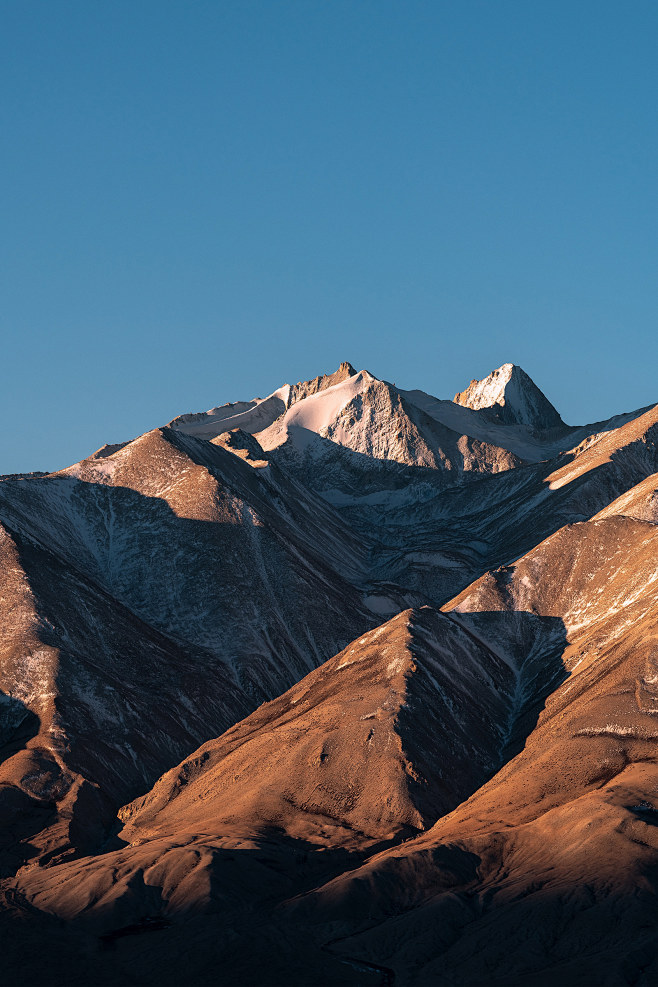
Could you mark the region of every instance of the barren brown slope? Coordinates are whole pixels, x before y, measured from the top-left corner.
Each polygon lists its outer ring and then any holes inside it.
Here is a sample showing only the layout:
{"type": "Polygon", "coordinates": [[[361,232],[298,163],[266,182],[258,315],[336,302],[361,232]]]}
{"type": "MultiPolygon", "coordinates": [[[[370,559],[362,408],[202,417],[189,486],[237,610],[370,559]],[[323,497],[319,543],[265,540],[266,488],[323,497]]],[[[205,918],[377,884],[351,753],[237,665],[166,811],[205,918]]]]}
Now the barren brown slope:
{"type": "Polygon", "coordinates": [[[100,846],[119,806],[142,791],[201,742],[221,732],[265,699],[275,696],[376,619],[362,601],[363,595],[336,572],[330,556],[338,556],[346,569],[359,570],[361,545],[350,537],[332,511],[280,475],[265,479],[270,467],[257,468],[222,448],[158,430],[106,455],[92,458],[61,474],[0,482],[0,514],[3,518],[0,680],[0,725],[2,801],[5,808],[3,841],[5,874],[29,858],[100,846]]]}
{"type": "Polygon", "coordinates": [[[654,473],[635,486],[612,502],[595,516],[595,520],[621,515],[658,524],[658,474],[654,473]]]}
{"type": "Polygon", "coordinates": [[[621,517],[562,530],[513,566],[488,575],[452,602],[450,615],[423,610],[397,618],[352,646],[275,703],[270,703],[163,779],[147,798],[133,806],[123,834],[137,845],[43,870],[23,870],[13,888],[25,906],[70,919],[89,955],[98,939],[151,919],[173,922],[164,937],[140,937],[139,952],[123,942],[110,962],[116,983],[137,970],[142,981],[174,983],[188,965],[188,980],[203,984],[219,962],[227,977],[257,984],[324,982],[325,952],[392,970],[398,984],[649,983],[656,908],[655,869],[658,769],[656,763],[656,659],[658,528],[621,517]],[[352,838],[374,818],[377,829],[364,833],[372,841],[428,817],[433,797],[435,814],[448,810],[430,830],[361,864],[321,848],[352,838]],[[477,759],[523,741],[523,749],[473,793],[477,759]],[[273,970],[267,958],[275,942],[285,969],[273,970]],[[178,955],[191,936],[196,944],[194,957],[178,955]],[[454,744],[463,727],[473,746],[454,744]],[[557,662],[569,678],[554,683],[557,662]],[[368,721],[374,702],[384,715],[368,721]],[[471,770],[470,787],[455,788],[471,770]],[[391,732],[401,746],[385,744],[391,732]],[[555,627],[567,629],[566,645],[555,627]]]}
{"type": "Polygon", "coordinates": [[[574,526],[554,536],[513,567],[486,577],[453,602],[464,621],[486,640],[491,638],[491,613],[497,610],[563,616],[570,643],[563,657],[570,676],[550,696],[522,751],[482,788],[418,839],[374,858],[359,870],[334,880],[304,905],[315,910],[319,938],[330,930],[338,953],[391,967],[402,984],[653,984],[656,976],[658,785],[657,725],[658,611],[655,589],[658,572],[658,534],[656,526],[622,518],[574,526]]]}
{"type": "Polygon", "coordinates": [[[353,845],[377,839],[391,839],[404,830],[421,829],[453,806],[494,769],[505,741],[515,676],[508,664],[444,615],[427,608],[405,612],[355,642],[278,699],[264,706],[160,780],[151,793],[121,811],[127,823],[121,838],[150,838],[195,830],[210,834],[254,834],[272,828],[314,842],[353,845]]]}
{"type": "Polygon", "coordinates": [[[567,463],[557,469],[547,478],[552,490],[556,490],[580,476],[621,458],[622,462],[630,468],[637,464],[648,465],[655,461],[658,438],[658,404],[648,409],[642,414],[617,428],[599,433],[593,433],[574,449],[575,457],[567,456],[567,463]]]}
{"type": "Polygon", "coordinates": [[[131,846],[44,870],[25,869],[11,887],[32,907],[77,923],[82,937],[104,935],[149,916],[165,916],[175,924],[174,938],[185,934],[188,910],[225,916],[227,910],[263,909],[322,880],[322,870],[336,873],[380,844],[422,830],[462,801],[500,766],[516,724],[519,667],[528,650],[559,663],[563,642],[552,623],[527,614],[527,625],[505,623],[495,652],[453,618],[426,607],[404,613],[361,638],[275,701],[267,704],[164,776],[149,793],[120,812],[126,824],[118,836],[131,846]],[[288,880],[254,886],[250,874],[270,860],[278,873],[283,867],[288,880]],[[300,870],[299,854],[309,858],[300,870]]]}
{"type": "Polygon", "coordinates": [[[0,527],[0,595],[4,604],[0,617],[0,810],[3,824],[0,839],[0,871],[11,874],[23,861],[89,850],[102,844],[119,806],[130,792],[135,793],[203,736],[212,720],[230,720],[249,709],[249,700],[227,672],[206,650],[187,646],[155,630],[93,582],[29,539],[0,527]]]}
{"type": "Polygon", "coordinates": [[[400,489],[383,494],[369,491],[368,496],[347,501],[340,510],[357,530],[376,530],[387,545],[398,548],[388,571],[389,577],[411,588],[424,588],[431,602],[442,604],[488,569],[523,556],[547,537],[567,524],[591,519],[626,492],[643,482],[658,469],[658,406],[610,431],[591,437],[591,441],[549,462],[524,466],[493,475],[483,475],[464,483],[438,490],[427,473],[407,475],[400,489]]]}
{"type": "MultiPolygon", "coordinates": [[[[651,512],[651,478],[658,467],[657,408],[589,439],[556,460],[491,473],[506,462],[473,445],[423,407],[385,383],[349,372],[345,380],[302,398],[285,414],[305,443],[316,443],[306,473],[280,468],[247,431],[234,430],[207,441],[166,427],[99,453],[59,475],[2,480],[5,628],[0,705],[6,872],[20,871],[1,886],[13,932],[28,929],[26,949],[65,930],[74,951],[94,958],[85,981],[206,984],[218,978],[252,983],[320,983],[329,962],[334,984],[342,981],[325,948],[393,970],[399,983],[588,983],[587,976],[617,984],[651,982],[655,906],[655,768],[657,527],[626,516],[651,512]],[[470,577],[506,560],[439,612],[418,607],[370,633],[377,616],[416,599],[448,600],[470,577]],[[115,810],[177,762],[149,794],[132,805],[123,835],[133,846],[105,842],[115,810]],[[361,384],[329,422],[303,415],[361,384]],[[231,723],[285,688],[290,690],[218,737],[231,723]],[[342,515],[310,490],[316,486],[341,506],[342,515]],[[345,652],[307,674],[357,634],[345,652]]],[[[269,418],[290,397],[276,395],[258,414],[269,418]]],[[[48,982],[20,965],[14,982],[48,982]]]]}
{"type": "Polygon", "coordinates": [[[0,515],[9,527],[50,551],[160,631],[198,647],[208,648],[231,667],[238,683],[260,701],[278,694],[376,620],[351,581],[363,575],[369,544],[353,536],[328,505],[308,494],[274,467],[257,468],[219,446],[162,429],[148,433],[102,460],[90,459],[56,475],[0,483],[0,515]]]}
{"type": "Polygon", "coordinates": [[[149,893],[170,899],[164,910],[174,918],[184,908],[207,907],[216,864],[226,843],[256,845],[276,834],[285,857],[285,841],[297,840],[297,845],[358,851],[422,830],[478,787],[497,767],[506,743],[515,677],[511,667],[444,614],[426,608],[406,612],[358,640],[275,701],[266,704],[218,739],[209,742],[159,780],[153,790],[120,811],[125,824],[118,837],[131,847],[47,871],[25,870],[17,885],[35,906],[68,917],[79,915],[112,929],[117,924],[117,909],[136,915],[148,905],[149,893]],[[196,862],[194,880],[174,892],[181,855],[174,848],[187,847],[183,857],[196,862]],[[148,869],[148,892],[130,878],[148,869]]]}

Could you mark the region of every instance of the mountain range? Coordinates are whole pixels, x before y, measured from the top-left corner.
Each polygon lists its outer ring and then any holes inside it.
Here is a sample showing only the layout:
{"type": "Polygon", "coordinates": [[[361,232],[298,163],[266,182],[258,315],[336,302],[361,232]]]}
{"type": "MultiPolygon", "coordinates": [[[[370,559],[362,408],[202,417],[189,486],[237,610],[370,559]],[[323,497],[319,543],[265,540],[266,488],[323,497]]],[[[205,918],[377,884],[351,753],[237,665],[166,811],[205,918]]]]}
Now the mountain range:
{"type": "Polygon", "coordinates": [[[269,396],[184,415],[129,442],[104,445],[86,459],[58,472],[0,476],[0,923],[7,984],[443,985],[652,985],[658,978],[658,405],[571,427],[521,368],[507,363],[448,400],[394,385],[343,362],[335,373],[276,389],[269,396]]]}

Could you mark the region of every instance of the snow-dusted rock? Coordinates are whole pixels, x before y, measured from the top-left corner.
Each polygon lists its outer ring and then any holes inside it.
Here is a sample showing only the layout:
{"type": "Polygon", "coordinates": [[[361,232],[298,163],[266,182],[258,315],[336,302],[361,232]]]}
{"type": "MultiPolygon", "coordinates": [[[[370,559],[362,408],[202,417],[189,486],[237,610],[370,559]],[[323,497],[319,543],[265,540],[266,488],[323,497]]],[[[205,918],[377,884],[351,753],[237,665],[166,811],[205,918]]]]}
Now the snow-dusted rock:
{"type": "Polygon", "coordinates": [[[488,409],[504,424],[519,424],[541,429],[548,429],[560,426],[563,422],[558,412],[524,371],[517,365],[506,363],[481,380],[473,380],[465,391],[456,394],[454,398],[455,403],[476,410],[488,409]]]}

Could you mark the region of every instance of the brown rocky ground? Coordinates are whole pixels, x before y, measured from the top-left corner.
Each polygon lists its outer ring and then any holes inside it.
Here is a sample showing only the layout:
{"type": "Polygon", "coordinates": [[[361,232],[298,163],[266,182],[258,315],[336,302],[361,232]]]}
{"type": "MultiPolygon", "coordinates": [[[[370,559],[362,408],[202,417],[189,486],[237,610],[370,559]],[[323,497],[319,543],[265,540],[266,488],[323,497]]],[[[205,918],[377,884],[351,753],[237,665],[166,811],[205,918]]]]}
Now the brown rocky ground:
{"type": "Polygon", "coordinates": [[[109,446],[61,474],[7,478],[0,483],[1,553],[0,729],[1,907],[5,982],[13,984],[488,985],[651,985],[658,982],[656,929],[658,864],[658,528],[655,523],[657,409],[642,410],[588,430],[542,421],[553,413],[513,370],[463,393],[464,407],[370,381],[317,438],[316,457],[289,458],[294,442],[265,451],[249,431],[273,414],[291,416],[359,378],[347,363],[336,373],[257,401],[184,417],[133,442],[109,446]],[[497,439],[490,443],[438,421],[455,413],[497,439]],[[526,460],[498,443],[503,429],[534,453],[526,460]],[[214,423],[245,415],[244,424],[213,435],[214,423]],[[414,465],[414,448],[433,454],[414,465]],[[465,449],[477,468],[463,471],[465,449]]]}

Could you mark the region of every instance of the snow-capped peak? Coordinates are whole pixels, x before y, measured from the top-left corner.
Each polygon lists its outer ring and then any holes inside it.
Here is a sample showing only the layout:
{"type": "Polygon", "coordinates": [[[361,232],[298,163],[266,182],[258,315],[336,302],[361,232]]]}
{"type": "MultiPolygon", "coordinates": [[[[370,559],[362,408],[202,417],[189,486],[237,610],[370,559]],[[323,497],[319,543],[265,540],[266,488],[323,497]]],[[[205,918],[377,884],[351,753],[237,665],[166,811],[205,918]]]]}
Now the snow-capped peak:
{"type": "Polygon", "coordinates": [[[491,409],[499,420],[506,424],[520,424],[542,429],[550,428],[564,424],[557,411],[522,368],[511,363],[506,363],[481,380],[474,379],[464,391],[455,395],[454,402],[474,410],[491,409]]]}

